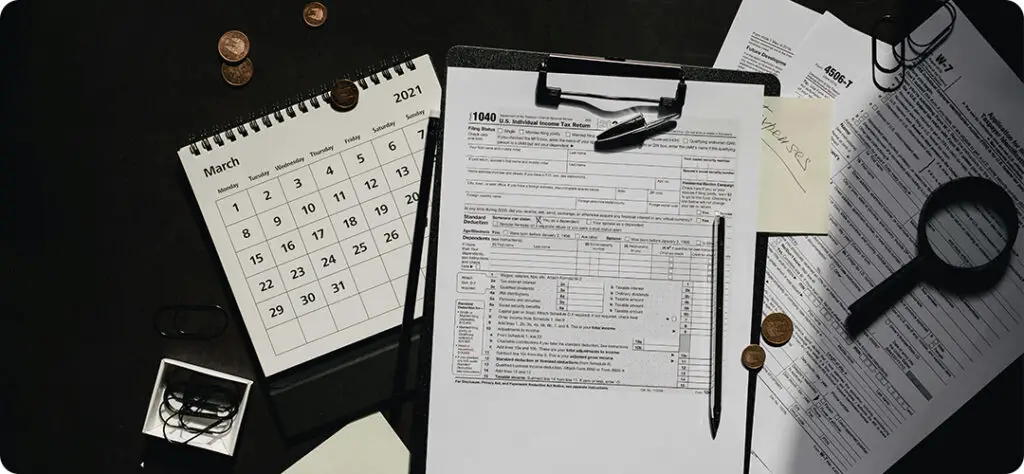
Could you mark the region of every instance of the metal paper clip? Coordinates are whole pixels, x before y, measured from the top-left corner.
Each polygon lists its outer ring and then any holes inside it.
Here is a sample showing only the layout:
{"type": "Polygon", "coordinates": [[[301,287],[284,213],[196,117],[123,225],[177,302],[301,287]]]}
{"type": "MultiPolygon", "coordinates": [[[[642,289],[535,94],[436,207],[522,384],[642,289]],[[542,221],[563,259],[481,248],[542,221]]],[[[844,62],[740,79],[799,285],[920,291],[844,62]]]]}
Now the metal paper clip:
{"type": "Polygon", "coordinates": [[[225,332],[228,322],[228,314],[220,305],[169,305],[158,308],[153,318],[154,329],[162,336],[169,339],[190,340],[207,340],[217,338],[225,332]]]}

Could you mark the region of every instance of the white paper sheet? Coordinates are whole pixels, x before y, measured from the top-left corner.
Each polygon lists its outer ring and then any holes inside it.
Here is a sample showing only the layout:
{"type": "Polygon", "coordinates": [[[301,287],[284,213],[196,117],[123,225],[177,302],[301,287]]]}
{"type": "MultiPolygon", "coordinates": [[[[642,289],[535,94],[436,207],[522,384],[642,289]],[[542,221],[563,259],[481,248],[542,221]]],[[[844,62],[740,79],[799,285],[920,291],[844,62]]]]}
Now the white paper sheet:
{"type": "Polygon", "coordinates": [[[286,470],[282,474],[409,474],[409,452],[383,416],[379,412],[348,424],[286,470]]]}
{"type": "MultiPolygon", "coordinates": [[[[759,376],[751,472],[868,474],[885,471],[1024,351],[1024,327],[1019,309],[1024,305],[1024,245],[1019,238],[1008,275],[992,293],[965,298],[920,286],[855,342],[847,340],[843,327],[848,305],[914,256],[918,212],[928,193],[953,177],[976,175],[996,180],[1020,203],[1024,196],[1024,87],[961,12],[950,39],[912,73],[899,93],[877,93],[868,79],[847,100],[871,104],[833,132],[834,180],[830,236],[774,239],[769,244],[764,312],[785,311],[794,319],[795,334],[788,346],[768,350],[764,369],[759,376]]],[[[944,228],[945,236],[991,236],[996,222],[980,220],[944,228]]],[[[949,20],[942,10],[913,35],[919,40],[929,37],[949,20]]],[[[963,245],[966,254],[977,252],[975,246],[963,245]]],[[[942,242],[940,251],[949,251],[950,245],[942,242]]]]}
{"type": "MultiPolygon", "coordinates": [[[[449,68],[446,116],[427,464],[429,474],[644,472],[742,472],[747,374],[737,359],[749,336],[758,171],[761,86],[690,82],[682,118],[676,130],[649,140],[641,149],[611,153],[593,153],[593,138],[612,121],[566,105],[556,110],[533,107],[536,72],[449,68]],[[727,257],[727,310],[723,354],[723,416],[717,440],[711,440],[708,419],[711,218],[717,208],[731,213],[727,257]]],[[[675,81],[551,75],[550,85],[611,94],[658,97],[674,94],[675,81]]]]}
{"type": "Polygon", "coordinates": [[[744,0],[735,18],[714,64],[715,68],[736,69],[746,71],[765,72],[778,75],[793,56],[794,51],[821,16],[819,13],[789,0],[744,0]]]}

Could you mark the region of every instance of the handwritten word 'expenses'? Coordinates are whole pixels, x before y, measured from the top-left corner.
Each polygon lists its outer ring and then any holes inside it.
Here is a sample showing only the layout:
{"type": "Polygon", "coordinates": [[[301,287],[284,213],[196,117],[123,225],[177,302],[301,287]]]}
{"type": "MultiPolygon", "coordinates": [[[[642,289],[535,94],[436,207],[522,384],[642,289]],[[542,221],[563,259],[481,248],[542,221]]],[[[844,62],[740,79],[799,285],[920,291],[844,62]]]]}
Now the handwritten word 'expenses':
{"type": "MultiPolygon", "coordinates": [[[[763,105],[763,111],[764,115],[762,119],[761,129],[769,134],[775,141],[779,145],[783,145],[784,151],[790,155],[803,171],[807,171],[811,158],[806,155],[784,132],[779,126],[778,122],[772,121],[772,115],[774,112],[769,105],[763,105]]],[[[772,148],[777,149],[771,142],[767,144],[772,148]]]]}

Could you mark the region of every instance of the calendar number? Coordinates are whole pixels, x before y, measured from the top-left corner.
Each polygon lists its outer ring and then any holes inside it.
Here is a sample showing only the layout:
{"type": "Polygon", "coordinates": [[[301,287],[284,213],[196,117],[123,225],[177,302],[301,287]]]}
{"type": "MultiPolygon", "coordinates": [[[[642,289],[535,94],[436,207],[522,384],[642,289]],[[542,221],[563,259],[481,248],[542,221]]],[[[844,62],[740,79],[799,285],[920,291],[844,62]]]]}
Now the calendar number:
{"type": "Polygon", "coordinates": [[[282,224],[282,220],[281,217],[277,216],[276,215],[273,219],[273,221],[276,227],[278,227],[282,224]]]}
{"type": "Polygon", "coordinates": [[[334,173],[333,168],[330,166],[328,166],[325,172],[325,174],[329,175],[333,175],[334,173]]]}
{"type": "Polygon", "coordinates": [[[270,279],[266,279],[268,280],[258,282],[260,287],[260,291],[263,292],[267,291],[273,288],[274,288],[273,281],[270,279]]]}
{"type": "Polygon", "coordinates": [[[391,151],[395,151],[397,148],[394,141],[389,141],[388,145],[388,149],[391,151]]]}
{"type": "Polygon", "coordinates": [[[316,299],[315,294],[313,293],[308,293],[300,296],[300,300],[302,303],[302,305],[307,305],[315,301],[316,299]]]}
{"type": "Polygon", "coordinates": [[[417,192],[413,192],[409,194],[404,195],[407,201],[407,204],[412,204],[418,201],[419,199],[419,193],[417,192]]]}
{"type": "Polygon", "coordinates": [[[360,243],[352,246],[354,251],[354,255],[358,255],[362,253],[367,251],[368,249],[365,243],[366,242],[360,242],[360,243]]]}
{"type": "Polygon", "coordinates": [[[316,207],[314,203],[309,203],[307,204],[302,206],[301,209],[304,213],[304,214],[308,215],[316,211],[316,207]]]}
{"type": "Polygon", "coordinates": [[[347,228],[351,228],[357,226],[358,224],[357,218],[355,216],[351,216],[349,217],[343,221],[346,227],[347,228]]]}
{"type": "Polygon", "coordinates": [[[302,187],[303,185],[301,179],[297,178],[294,178],[293,181],[295,185],[295,188],[298,189],[302,187]]]}
{"type": "Polygon", "coordinates": [[[250,229],[243,229],[242,232],[242,236],[247,239],[250,238],[251,234],[249,230],[250,229]]]}
{"type": "Polygon", "coordinates": [[[340,202],[347,199],[346,195],[343,191],[339,191],[339,192],[333,194],[334,199],[335,198],[336,202],[340,202]]]}
{"type": "Polygon", "coordinates": [[[294,241],[289,241],[281,245],[282,248],[284,252],[287,252],[295,250],[296,248],[294,241]]]}
{"type": "Polygon", "coordinates": [[[240,211],[240,210],[237,203],[232,203],[232,205],[236,212],[240,211]]]}
{"type": "Polygon", "coordinates": [[[389,210],[387,205],[385,204],[381,204],[374,209],[378,216],[382,216],[387,214],[389,210]]]}
{"type": "Polygon", "coordinates": [[[249,257],[249,260],[255,265],[262,263],[264,260],[262,253],[256,253],[256,254],[249,257]]]}
{"type": "Polygon", "coordinates": [[[313,231],[311,234],[314,239],[318,241],[324,237],[324,230],[323,228],[313,231]]]}
{"type": "Polygon", "coordinates": [[[360,164],[364,163],[366,161],[364,156],[360,153],[361,154],[357,154],[356,159],[357,157],[357,162],[360,164]]]}
{"type": "Polygon", "coordinates": [[[335,258],[334,255],[328,255],[330,256],[320,258],[323,268],[326,268],[333,264],[337,263],[335,258]]]}
{"type": "Polygon", "coordinates": [[[343,281],[338,281],[337,283],[333,283],[331,284],[332,292],[334,293],[338,293],[341,291],[346,289],[345,285],[343,281]]]}
{"type": "Polygon", "coordinates": [[[378,188],[378,186],[376,178],[370,178],[370,179],[364,182],[364,185],[368,188],[366,189],[370,190],[378,188]]]}
{"type": "Polygon", "coordinates": [[[282,305],[277,305],[270,308],[269,307],[271,318],[272,318],[283,315],[284,313],[284,309],[282,305]]]}
{"type": "Polygon", "coordinates": [[[401,166],[401,167],[395,170],[396,174],[400,177],[404,177],[409,176],[410,172],[407,166],[401,166]]]}
{"type": "Polygon", "coordinates": [[[298,279],[306,275],[303,267],[298,267],[296,268],[291,270],[291,275],[293,280],[298,279]]]}
{"type": "Polygon", "coordinates": [[[264,200],[268,200],[267,201],[271,200],[271,192],[268,190],[263,190],[264,200]]]}
{"type": "Polygon", "coordinates": [[[422,91],[419,85],[408,88],[397,93],[392,93],[395,100],[395,103],[399,103],[403,101],[407,100],[419,94],[422,94],[422,91]]]}
{"type": "Polygon", "coordinates": [[[421,129],[416,132],[419,134],[419,138],[422,139],[424,138],[425,134],[425,130],[421,129]]]}
{"type": "Polygon", "coordinates": [[[399,233],[398,235],[397,229],[391,231],[384,234],[386,240],[384,241],[389,243],[398,239],[399,237],[399,233]]]}

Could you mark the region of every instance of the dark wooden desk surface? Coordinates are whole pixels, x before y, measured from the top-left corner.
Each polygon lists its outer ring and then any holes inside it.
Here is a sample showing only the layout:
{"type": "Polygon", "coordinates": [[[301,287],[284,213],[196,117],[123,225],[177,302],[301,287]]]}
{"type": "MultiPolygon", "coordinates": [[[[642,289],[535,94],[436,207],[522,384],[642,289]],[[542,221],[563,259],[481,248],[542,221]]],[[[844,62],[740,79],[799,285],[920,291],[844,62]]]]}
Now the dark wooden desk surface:
{"type": "MultiPolygon", "coordinates": [[[[141,425],[159,359],[168,356],[251,377],[254,369],[234,319],[225,336],[214,342],[179,343],[161,339],[151,330],[150,316],[158,306],[171,303],[218,303],[230,307],[230,297],[197,215],[193,213],[175,152],[191,135],[275,104],[284,104],[311,88],[359,69],[373,70],[385,56],[430,52],[439,68],[450,45],[469,44],[711,65],[738,8],[739,0],[611,0],[522,2],[440,0],[419,2],[324,0],[331,12],[324,28],[309,30],[301,21],[302,0],[143,1],[72,2],[18,0],[0,15],[2,141],[5,269],[5,322],[0,341],[0,458],[17,473],[88,471],[110,473],[139,471],[144,445],[141,425]],[[215,44],[222,31],[238,28],[250,36],[256,77],[245,88],[231,89],[221,82],[215,44]]],[[[899,463],[891,472],[1007,472],[1019,465],[1022,454],[1021,365],[1016,363],[899,463]]],[[[231,471],[242,473],[278,473],[324,438],[324,434],[289,444],[275,430],[264,394],[254,390],[231,471]]],[[[961,5],[1017,71],[1021,68],[1021,18],[1002,0],[976,0],[961,5]]],[[[893,8],[895,1],[804,1],[812,8],[831,11],[866,32],[877,13],[893,8]]],[[[142,472],[169,472],[150,462],[142,472]]]]}

